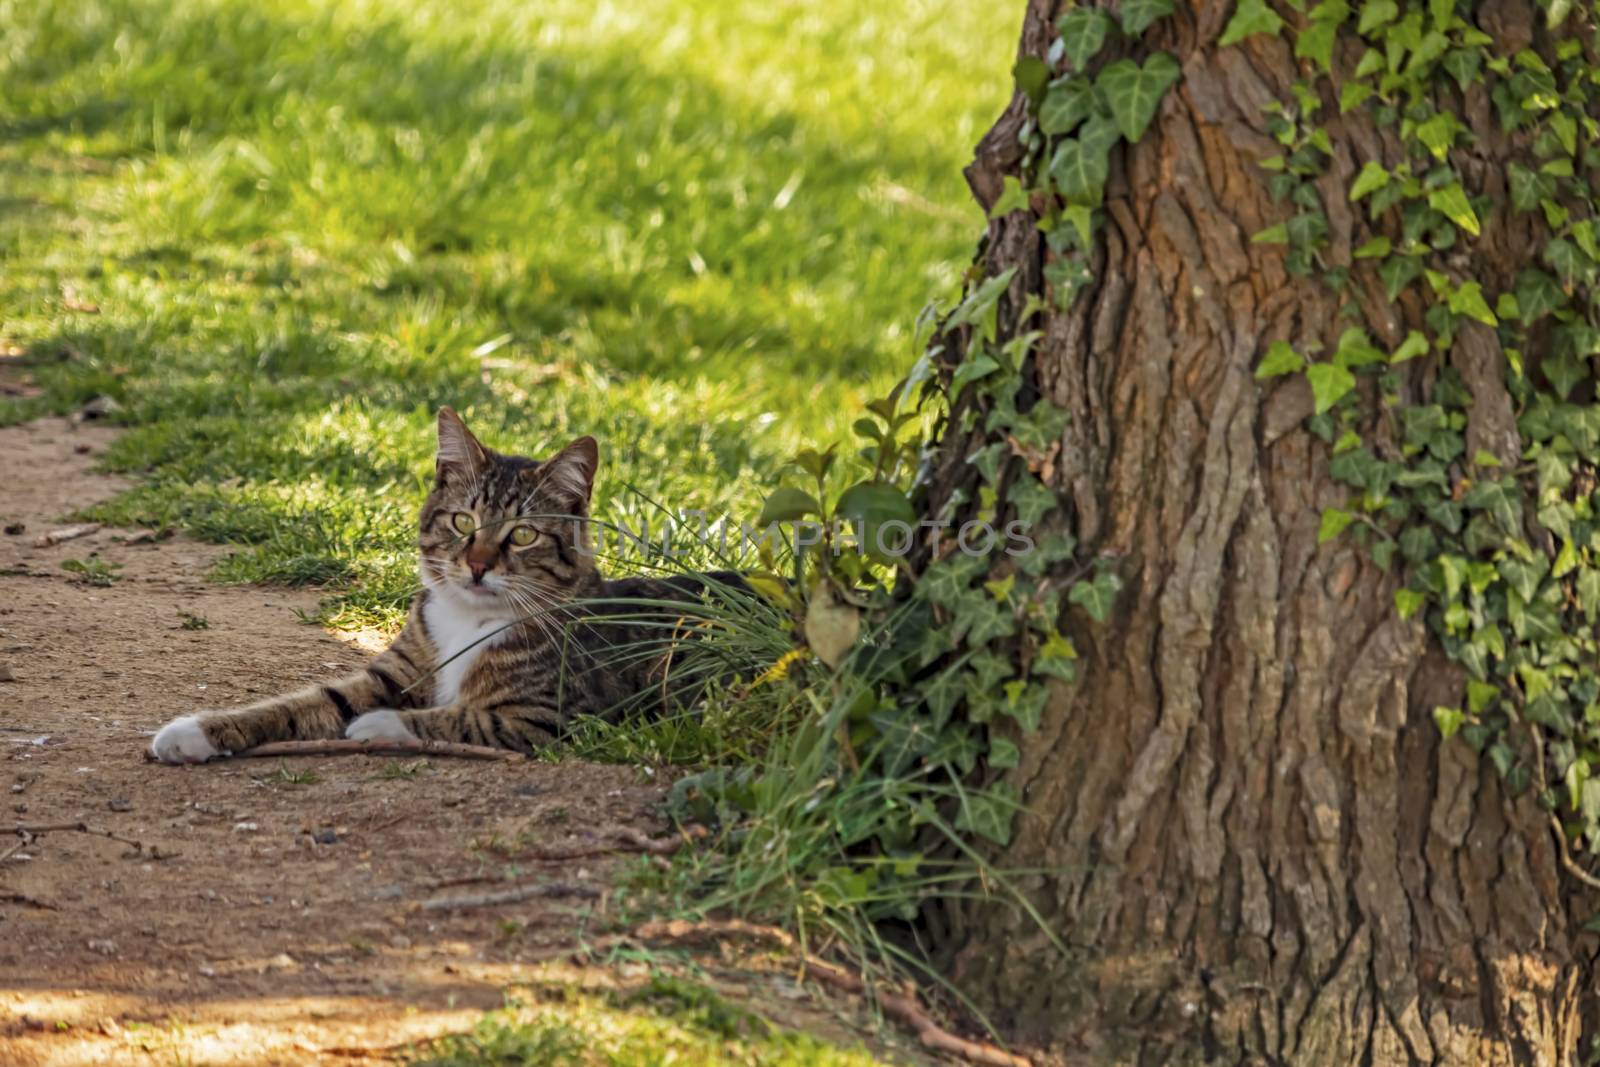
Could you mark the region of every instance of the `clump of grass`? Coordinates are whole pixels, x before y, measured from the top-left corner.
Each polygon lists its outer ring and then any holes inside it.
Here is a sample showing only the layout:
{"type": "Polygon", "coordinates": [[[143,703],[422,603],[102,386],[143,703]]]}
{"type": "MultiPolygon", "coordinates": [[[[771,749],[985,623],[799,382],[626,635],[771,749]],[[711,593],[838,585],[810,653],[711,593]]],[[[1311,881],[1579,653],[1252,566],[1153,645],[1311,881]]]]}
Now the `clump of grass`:
{"type": "Polygon", "coordinates": [[[77,576],[76,580],[89,585],[99,587],[109,587],[121,577],[118,573],[122,568],[121,564],[110,563],[97,557],[91,557],[87,559],[66,559],[61,564],[62,569],[77,576]]]}
{"type": "Polygon", "coordinates": [[[310,770],[296,770],[291,768],[285,763],[281,762],[276,770],[258,779],[264,783],[273,785],[294,786],[301,786],[319,783],[321,779],[316,773],[310,770]]]}
{"type": "Polygon", "coordinates": [[[182,629],[190,631],[208,630],[211,624],[207,618],[180,609],[177,613],[181,621],[180,625],[182,629]]]}
{"type": "Polygon", "coordinates": [[[600,996],[574,993],[539,1004],[514,999],[503,1009],[486,1015],[471,1032],[438,1039],[419,1047],[409,1061],[415,1067],[618,1067],[652,1067],[672,1063],[733,1067],[872,1067],[882,1063],[861,1048],[848,1048],[780,1028],[757,1015],[732,1004],[704,984],[656,973],[644,987],[600,996]]]}
{"type": "Polygon", "coordinates": [[[380,780],[394,781],[399,780],[412,780],[418,777],[425,771],[430,769],[430,762],[424,759],[412,761],[393,761],[385,765],[374,777],[380,780]]]}

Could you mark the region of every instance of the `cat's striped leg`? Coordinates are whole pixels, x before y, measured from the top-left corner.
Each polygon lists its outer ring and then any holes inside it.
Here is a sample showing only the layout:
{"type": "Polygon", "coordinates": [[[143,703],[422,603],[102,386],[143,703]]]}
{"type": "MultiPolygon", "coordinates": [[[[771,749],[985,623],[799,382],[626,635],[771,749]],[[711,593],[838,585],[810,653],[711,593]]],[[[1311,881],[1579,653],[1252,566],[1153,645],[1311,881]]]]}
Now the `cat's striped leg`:
{"type": "Polygon", "coordinates": [[[406,690],[422,673],[405,651],[397,647],[379,656],[367,667],[323,686],[312,686],[237,709],[209,711],[177,718],[157,732],[150,750],[161,761],[171,763],[198,762],[272,741],[338,738],[361,713],[374,708],[406,703],[406,690]]]}
{"type": "Polygon", "coordinates": [[[490,706],[467,703],[405,711],[381,709],[359,716],[345,731],[350,739],[422,739],[479,745],[531,753],[553,744],[565,718],[554,708],[543,704],[508,701],[490,706]]]}

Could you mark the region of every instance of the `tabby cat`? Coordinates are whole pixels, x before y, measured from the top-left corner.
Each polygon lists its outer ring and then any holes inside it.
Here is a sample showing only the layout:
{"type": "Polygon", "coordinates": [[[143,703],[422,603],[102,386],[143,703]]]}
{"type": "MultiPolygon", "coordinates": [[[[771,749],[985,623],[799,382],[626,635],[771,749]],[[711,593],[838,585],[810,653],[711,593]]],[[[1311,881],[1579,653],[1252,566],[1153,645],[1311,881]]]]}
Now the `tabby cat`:
{"type": "Polygon", "coordinates": [[[663,676],[669,656],[618,655],[616,650],[637,641],[661,641],[664,615],[652,620],[624,600],[698,600],[710,590],[744,586],[737,574],[718,572],[694,578],[604,580],[594,561],[586,523],[599,450],[593,437],[581,437],[544,462],[494,452],[481,444],[449,407],[439,410],[435,486],[421,509],[419,541],[422,588],[396,641],[364,669],[324,686],[310,687],[234,710],[212,711],[176,718],[155,734],[152,755],[168,763],[198,762],[272,741],[306,739],[432,739],[530,751],[552,743],[575,716],[614,714],[638,695],[683,696],[663,676]]]}

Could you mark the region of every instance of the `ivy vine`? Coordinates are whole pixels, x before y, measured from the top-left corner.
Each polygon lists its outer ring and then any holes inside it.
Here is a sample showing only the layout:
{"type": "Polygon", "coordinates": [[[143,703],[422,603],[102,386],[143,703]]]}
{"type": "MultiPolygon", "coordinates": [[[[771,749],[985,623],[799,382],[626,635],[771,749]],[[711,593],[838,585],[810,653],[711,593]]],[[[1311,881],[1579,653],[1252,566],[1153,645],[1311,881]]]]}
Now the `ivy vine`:
{"type": "Polygon", "coordinates": [[[1460,704],[1434,709],[1438,729],[1484,752],[1514,791],[1535,787],[1573,845],[1600,852],[1600,680],[1595,627],[1600,620],[1600,416],[1592,359],[1600,353],[1600,185],[1600,44],[1594,10],[1555,0],[1544,7],[1549,33],[1537,46],[1497,53],[1495,38],[1470,22],[1471,6],[1451,0],[1324,0],[1290,24],[1260,0],[1240,0],[1220,44],[1288,32],[1309,73],[1268,118],[1283,153],[1261,160],[1272,195],[1294,212],[1254,240],[1284,246],[1290,271],[1322,274],[1337,293],[1347,290],[1351,268],[1327,263],[1328,221],[1314,182],[1326,173],[1334,151],[1319,117],[1334,99],[1340,113],[1396,133],[1405,153],[1400,161],[1363,160],[1344,196],[1364,211],[1372,236],[1353,251],[1354,269],[1374,272],[1387,300],[1420,299],[1425,320],[1391,349],[1373,342],[1353,301],[1342,309],[1352,323],[1336,338],[1270,344],[1255,369],[1260,380],[1303,374],[1314,399],[1308,427],[1331,446],[1331,474],[1352,492],[1345,504],[1322,513],[1318,539],[1354,538],[1380,568],[1403,567],[1394,609],[1403,617],[1419,616],[1467,677],[1460,704]],[[1518,438],[1514,455],[1467,447],[1472,393],[1449,359],[1471,323],[1495,332],[1518,438]],[[1472,128],[1440,103],[1470,91],[1486,92],[1500,133],[1528,153],[1507,168],[1508,205],[1472,193],[1456,163],[1477,141],[1472,128]],[[1542,242],[1538,256],[1497,292],[1469,272],[1471,243],[1517,216],[1530,216],[1542,242]],[[1353,33],[1363,46],[1350,70],[1334,64],[1334,45],[1341,33],[1353,33]],[[1431,360],[1426,375],[1406,374],[1413,360],[1431,360]],[[1428,383],[1425,397],[1411,399],[1418,380],[1428,383]]]}

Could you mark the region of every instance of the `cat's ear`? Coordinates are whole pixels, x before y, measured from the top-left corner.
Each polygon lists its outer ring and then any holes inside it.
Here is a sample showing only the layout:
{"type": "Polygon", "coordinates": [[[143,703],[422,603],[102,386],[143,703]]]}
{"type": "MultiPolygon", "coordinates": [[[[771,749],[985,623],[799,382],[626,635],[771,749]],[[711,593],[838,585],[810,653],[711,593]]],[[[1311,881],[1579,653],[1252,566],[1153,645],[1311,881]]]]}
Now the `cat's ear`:
{"type": "Polygon", "coordinates": [[[438,411],[438,448],[436,458],[436,471],[439,484],[448,484],[454,479],[471,479],[481,471],[487,460],[487,452],[467,428],[459,416],[447,405],[438,411]]]}
{"type": "Polygon", "coordinates": [[[542,489],[565,506],[567,514],[586,516],[599,457],[597,441],[591,436],[584,436],[572,442],[538,468],[534,475],[542,489]]]}

